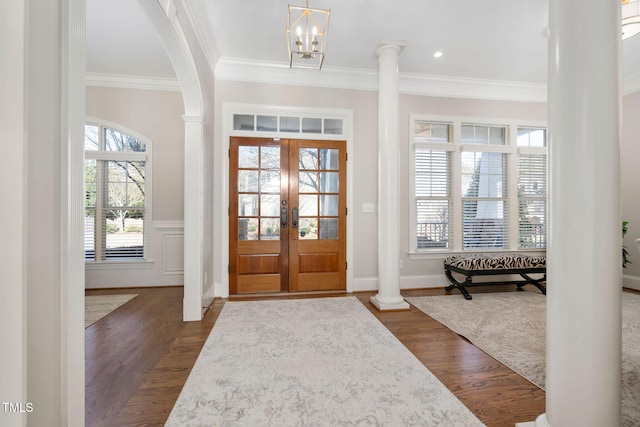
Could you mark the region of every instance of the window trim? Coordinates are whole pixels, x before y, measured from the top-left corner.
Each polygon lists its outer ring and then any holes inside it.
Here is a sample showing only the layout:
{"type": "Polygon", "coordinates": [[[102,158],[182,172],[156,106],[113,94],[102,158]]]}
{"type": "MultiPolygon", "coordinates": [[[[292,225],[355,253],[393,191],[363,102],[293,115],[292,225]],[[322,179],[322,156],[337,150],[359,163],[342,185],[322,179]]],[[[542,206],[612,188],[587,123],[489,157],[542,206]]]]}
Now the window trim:
{"type": "MultiPolygon", "coordinates": [[[[95,252],[96,256],[94,260],[85,260],[85,268],[92,270],[97,270],[110,267],[115,268],[149,268],[154,261],[149,257],[149,238],[150,232],[149,228],[152,223],[152,196],[153,192],[152,185],[152,160],[153,156],[151,139],[135,131],[117,123],[112,122],[94,117],[86,116],[84,124],[89,125],[99,126],[100,129],[105,128],[109,128],[121,133],[126,134],[144,143],[147,146],[145,152],[123,152],[100,150],[84,150],[84,160],[125,161],[145,161],[145,202],[144,206],[145,216],[145,225],[143,233],[143,259],[138,259],[124,260],[120,259],[108,260],[102,260],[98,258],[98,252],[97,247],[95,252]]],[[[83,178],[83,182],[86,191],[86,182],[83,178]]],[[[86,205],[84,205],[82,210],[86,210],[86,205]]]]}
{"type": "Polygon", "coordinates": [[[408,255],[410,259],[441,259],[443,254],[448,255],[478,253],[503,253],[508,252],[545,253],[546,250],[538,248],[526,249],[519,249],[518,200],[517,187],[518,174],[517,163],[519,154],[544,154],[548,156],[548,138],[546,147],[517,146],[518,128],[535,128],[548,129],[547,123],[542,121],[467,117],[410,113],[409,118],[409,205],[408,255]],[[507,154],[508,169],[506,178],[508,183],[507,193],[508,209],[508,243],[507,248],[468,250],[463,249],[462,225],[461,156],[463,151],[478,151],[503,153],[507,154]],[[417,226],[415,168],[415,146],[452,152],[451,189],[452,209],[450,231],[453,241],[449,248],[417,248],[417,239],[416,232],[417,226]],[[505,127],[505,145],[461,143],[462,124],[498,127],[505,127]],[[446,143],[415,142],[415,124],[418,120],[451,125],[450,141],[446,143]]]}

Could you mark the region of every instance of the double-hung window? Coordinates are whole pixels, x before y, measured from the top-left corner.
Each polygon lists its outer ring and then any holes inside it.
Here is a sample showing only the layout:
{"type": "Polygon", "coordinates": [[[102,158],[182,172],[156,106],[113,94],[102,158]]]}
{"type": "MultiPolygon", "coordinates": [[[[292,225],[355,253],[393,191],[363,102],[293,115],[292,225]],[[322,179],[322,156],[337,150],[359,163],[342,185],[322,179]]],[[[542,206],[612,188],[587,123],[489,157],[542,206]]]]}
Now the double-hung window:
{"type": "Polygon", "coordinates": [[[411,161],[412,169],[410,247],[412,253],[428,252],[499,251],[527,249],[545,249],[546,242],[546,131],[541,123],[534,126],[516,123],[411,115],[412,138],[411,161]]]}
{"type": "Polygon", "coordinates": [[[99,123],[86,123],[85,131],[85,261],[144,260],[145,254],[144,244],[146,208],[148,203],[147,178],[149,166],[150,142],[144,137],[135,135],[130,131],[99,123]]]}

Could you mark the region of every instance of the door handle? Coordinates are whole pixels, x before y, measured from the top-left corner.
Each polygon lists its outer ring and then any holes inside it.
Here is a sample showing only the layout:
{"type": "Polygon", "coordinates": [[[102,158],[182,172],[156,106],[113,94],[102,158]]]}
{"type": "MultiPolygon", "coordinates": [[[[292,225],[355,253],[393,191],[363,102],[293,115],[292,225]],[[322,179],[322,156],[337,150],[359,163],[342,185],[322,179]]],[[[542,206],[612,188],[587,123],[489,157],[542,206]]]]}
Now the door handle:
{"type": "Polygon", "coordinates": [[[298,227],[298,209],[299,208],[295,207],[292,210],[292,228],[297,229],[298,227]]]}
{"type": "Polygon", "coordinates": [[[287,226],[287,210],[285,206],[284,205],[281,209],[281,226],[282,228],[286,228],[287,226]]]}

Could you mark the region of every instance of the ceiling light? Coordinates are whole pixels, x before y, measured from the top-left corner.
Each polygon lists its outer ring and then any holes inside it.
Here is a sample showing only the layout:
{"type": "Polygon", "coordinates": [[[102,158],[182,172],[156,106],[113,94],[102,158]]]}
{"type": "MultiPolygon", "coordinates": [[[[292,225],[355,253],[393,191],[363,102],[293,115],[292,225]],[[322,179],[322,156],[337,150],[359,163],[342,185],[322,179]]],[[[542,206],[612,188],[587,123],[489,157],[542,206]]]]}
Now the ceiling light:
{"type": "Polygon", "coordinates": [[[309,0],[306,0],[306,7],[288,5],[287,27],[286,32],[288,47],[289,60],[291,68],[300,68],[321,69],[325,54],[325,46],[329,22],[330,10],[318,9],[309,8],[309,0]]]}
{"type": "Polygon", "coordinates": [[[433,57],[435,58],[439,58],[443,56],[443,52],[441,51],[436,51],[435,53],[434,51],[433,57]]]}
{"type": "Polygon", "coordinates": [[[640,33],[640,0],[622,0],[622,39],[624,40],[640,33]]]}

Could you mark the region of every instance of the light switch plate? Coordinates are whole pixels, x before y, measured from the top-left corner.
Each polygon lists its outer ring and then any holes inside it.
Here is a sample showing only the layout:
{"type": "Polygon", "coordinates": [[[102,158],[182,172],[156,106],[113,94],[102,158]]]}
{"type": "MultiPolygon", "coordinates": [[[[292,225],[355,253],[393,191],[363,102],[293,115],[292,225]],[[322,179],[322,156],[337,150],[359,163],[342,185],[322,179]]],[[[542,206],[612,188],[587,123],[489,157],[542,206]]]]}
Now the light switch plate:
{"type": "Polygon", "coordinates": [[[375,205],[372,203],[363,203],[362,206],[362,213],[375,213],[375,205]]]}

